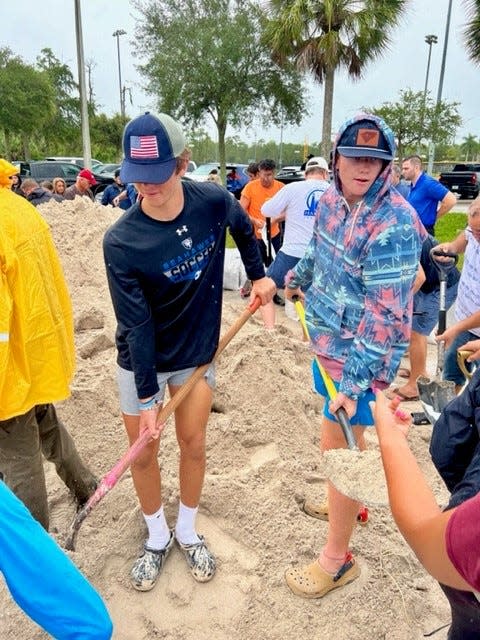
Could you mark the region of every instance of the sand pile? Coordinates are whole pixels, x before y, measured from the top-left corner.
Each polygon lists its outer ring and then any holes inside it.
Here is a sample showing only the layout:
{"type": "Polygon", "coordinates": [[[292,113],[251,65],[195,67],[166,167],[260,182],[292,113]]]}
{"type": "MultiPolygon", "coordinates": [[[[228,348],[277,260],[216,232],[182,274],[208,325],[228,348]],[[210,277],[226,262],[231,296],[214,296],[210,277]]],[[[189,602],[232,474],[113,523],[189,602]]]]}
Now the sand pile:
{"type": "MultiPolygon", "coordinates": [[[[387,507],[372,509],[369,524],[356,530],[351,546],[362,567],[362,576],[350,586],[319,601],[305,601],[291,594],[283,581],[284,570],[292,564],[310,562],[324,540],[327,525],[306,515],[298,508],[304,497],[324,498],[326,473],[318,449],[318,428],[323,403],[311,391],[310,358],[298,324],[280,312],[278,335],[266,335],[257,316],[249,321],[218,360],[215,405],[208,428],[207,472],[198,525],[218,557],[218,572],[212,583],[195,584],[178,550],[174,550],[154,591],[139,594],[130,588],[128,578],[129,567],[140,550],[145,533],[129,471],[83,523],[72,557],[104,597],[115,623],[116,640],[143,640],[154,638],[177,640],[261,640],[316,638],[342,640],[416,640],[449,620],[449,608],[438,586],[425,573],[398,534],[387,507]]],[[[51,226],[69,284],[74,307],[77,350],[77,371],[70,399],[57,407],[85,459],[101,478],[128,448],[117,404],[115,381],[114,321],[104,271],[101,246],[104,231],[117,217],[117,211],[78,199],[74,202],[54,203],[39,208],[51,226]]],[[[177,469],[178,451],[170,419],[161,440],[166,515],[173,527],[178,503],[177,469]]],[[[0,589],[0,639],[5,640],[35,640],[47,637],[14,606],[4,587],[0,589]]],[[[48,464],[47,473],[54,536],[62,543],[74,512],[65,488],[48,464]]],[[[429,427],[412,427],[410,441],[441,502],[446,496],[428,458],[429,427]]],[[[225,292],[223,320],[225,330],[239,316],[245,305],[236,292],[225,292]]],[[[370,433],[368,440],[375,447],[375,435],[370,433]]],[[[439,631],[436,640],[446,637],[439,631]]]]}

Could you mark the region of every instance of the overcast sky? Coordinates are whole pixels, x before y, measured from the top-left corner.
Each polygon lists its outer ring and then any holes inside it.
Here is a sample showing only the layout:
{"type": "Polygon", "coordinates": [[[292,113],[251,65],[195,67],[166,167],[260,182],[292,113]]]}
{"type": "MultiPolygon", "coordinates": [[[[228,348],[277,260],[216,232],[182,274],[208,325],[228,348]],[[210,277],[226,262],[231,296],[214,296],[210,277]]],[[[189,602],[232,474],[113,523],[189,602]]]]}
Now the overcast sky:
{"type": "MultiPolygon", "coordinates": [[[[429,89],[433,98],[437,97],[448,6],[448,0],[410,0],[407,13],[400,28],[395,31],[392,44],[381,59],[367,67],[362,80],[353,83],[343,74],[337,75],[334,98],[333,127],[335,131],[345,119],[353,115],[363,106],[377,106],[386,101],[396,101],[402,88],[424,91],[428,52],[425,35],[434,34],[438,36],[438,44],[433,45],[429,81],[429,89]]],[[[120,28],[127,32],[120,40],[122,79],[124,84],[131,88],[133,104],[126,103],[127,115],[134,116],[152,106],[151,101],[141,90],[142,79],[135,69],[136,60],[132,57],[135,17],[129,0],[81,0],[84,54],[86,61],[94,60],[93,85],[96,99],[104,112],[110,115],[120,111],[117,47],[117,39],[111,34],[120,28]]],[[[74,0],[21,0],[18,4],[4,1],[0,2],[1,46],[7,46],[30,63],[34,63],[42,48],[49,47],[60,60],[68,64],[77,79],[77,66],[74,9],[74,0]]],[[[442,98],[447,101],[459,101],[463,124],[457,135],[458,143],[468,132],[480,138],[480,69],[468,60],[462,44],[461,30],[466,21],[463,0],[453,0],[452,14],[442,98]]],[[[283,142],[300,142],[305,139],[310,143],[320,141],[323,98],[323,87],[311,83],[309,91],[310,101],[310,114],[299,127],[285,127],[283,134],[283,142]]],[[[279,129],[266,129],[259,125],[241,133],[243,138],[250,141],[256,138],[280,140],[279,129]]],[[[214,135],[214,129],[208,127],[209,134],[214,135]]],[[[233,135],[233,131],[229,128],[226,135],[233,135]]]]}

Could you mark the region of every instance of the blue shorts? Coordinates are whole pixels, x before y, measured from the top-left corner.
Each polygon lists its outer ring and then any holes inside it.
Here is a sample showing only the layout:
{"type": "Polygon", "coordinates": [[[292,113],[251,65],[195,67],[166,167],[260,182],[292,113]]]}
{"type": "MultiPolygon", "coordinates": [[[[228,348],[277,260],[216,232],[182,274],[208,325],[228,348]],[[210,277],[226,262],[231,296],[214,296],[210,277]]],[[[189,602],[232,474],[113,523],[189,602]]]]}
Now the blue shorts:
{"type": "MultiPolygon", "coordinates": [[[[424,336],[428,336],[433,330],[438,323],[439,311],[439,303],[440,291],[438,289],[429,293],[425,293],[420,290],[414,295],[413,306],[414,314],[412,320],[412,330],[424,336]]],[[[450,308],[455,301],[457,296],[458,282],[446,289],[446,311],[450,308]]]]}
{"type": "MultiPolygon", "coordinates": [[[[370,410],[369,402],[375,401],[375,396],[372,390],[368,389],[357,399],[357,410],[353,417],[350,419],[350,423],[355,426],[373,427],[374,423],[373,416],[370,410]]],[[[329,412],[328,407],[330,399],[315,359],[312,361],[313,386],[314,390],[325,398],[325,401],[323,413],[325,417],[334,422],[338,422],[337,417],[329,412]]],[[[338,392],[339,383],[333,380],[333,382],[338,392]]]]}
{"type": "Polygon", "coordinates": [[[274,261],[268,268],[266,272],[267,276],[273,279],[278,289],[283,289],[285,286],[284,280],[288,271],[294,268],[300,259],[286,254],[280,250],[276,255],[274,261]]]}
{"type": "MultiPolygon", "coordinates": [[[[137,416],[141,413],[138,406],[138,398],[133,371],[126,370],[117,366],[117,382],[119,393],[120,407],[123,414],[137,416]]],[[[154,395],[159,403],[163,403],[165,393],[166,385],[181,386],[189,379],[196,369],[196,367],[170,372],[157,372],[157,379],[159,387],[159,391],[154,395]]],[[[215,388],[215,365],[211,364],[204,375],[208,385],[213,389],[215,388]]]]}

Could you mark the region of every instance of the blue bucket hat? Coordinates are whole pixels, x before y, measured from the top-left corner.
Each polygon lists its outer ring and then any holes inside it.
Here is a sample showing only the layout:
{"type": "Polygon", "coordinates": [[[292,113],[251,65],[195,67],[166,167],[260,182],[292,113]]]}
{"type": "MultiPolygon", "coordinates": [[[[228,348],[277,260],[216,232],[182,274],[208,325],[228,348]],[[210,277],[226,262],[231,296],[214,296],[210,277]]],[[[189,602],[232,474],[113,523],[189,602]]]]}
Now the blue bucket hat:
{"type": "Polygon", "coordinates": [[[121,165],[120,176],[123,183],[141,182],[145,183],[160,184],[166,182],[174,173],[176,166],[176,158],[182,153],[186,146],[185,137],[179,124],[168,115],[162,113],[156,116],[147,111],[146,113],[132,120],[126,125],[123,136],[123,142],[124,158],[121,165]]]}
{"type": "Polygon", "coordinates": [[[388,161],[393,160],[393,153],[384,134],[374,121],[366,120],[361,120],[355,122],[346,128],[339,140],[337,146],[337,152],[342,156],[355,158],[358,157],[370,157],[388,161]]]}

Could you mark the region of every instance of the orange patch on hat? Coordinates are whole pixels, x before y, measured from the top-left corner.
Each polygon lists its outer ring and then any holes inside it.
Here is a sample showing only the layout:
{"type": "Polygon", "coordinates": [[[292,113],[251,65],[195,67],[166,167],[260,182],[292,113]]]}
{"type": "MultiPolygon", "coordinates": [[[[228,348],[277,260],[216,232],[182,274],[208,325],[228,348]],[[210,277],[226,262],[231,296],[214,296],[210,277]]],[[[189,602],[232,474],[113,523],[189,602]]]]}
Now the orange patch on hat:
{"type": "Polygon", "coordinates": [[[380,132],[377,130],[365,128],[359,128],[357,132],[356,141],[356,146],[373,147],[378,147],[380,138],[380,132]]]}

